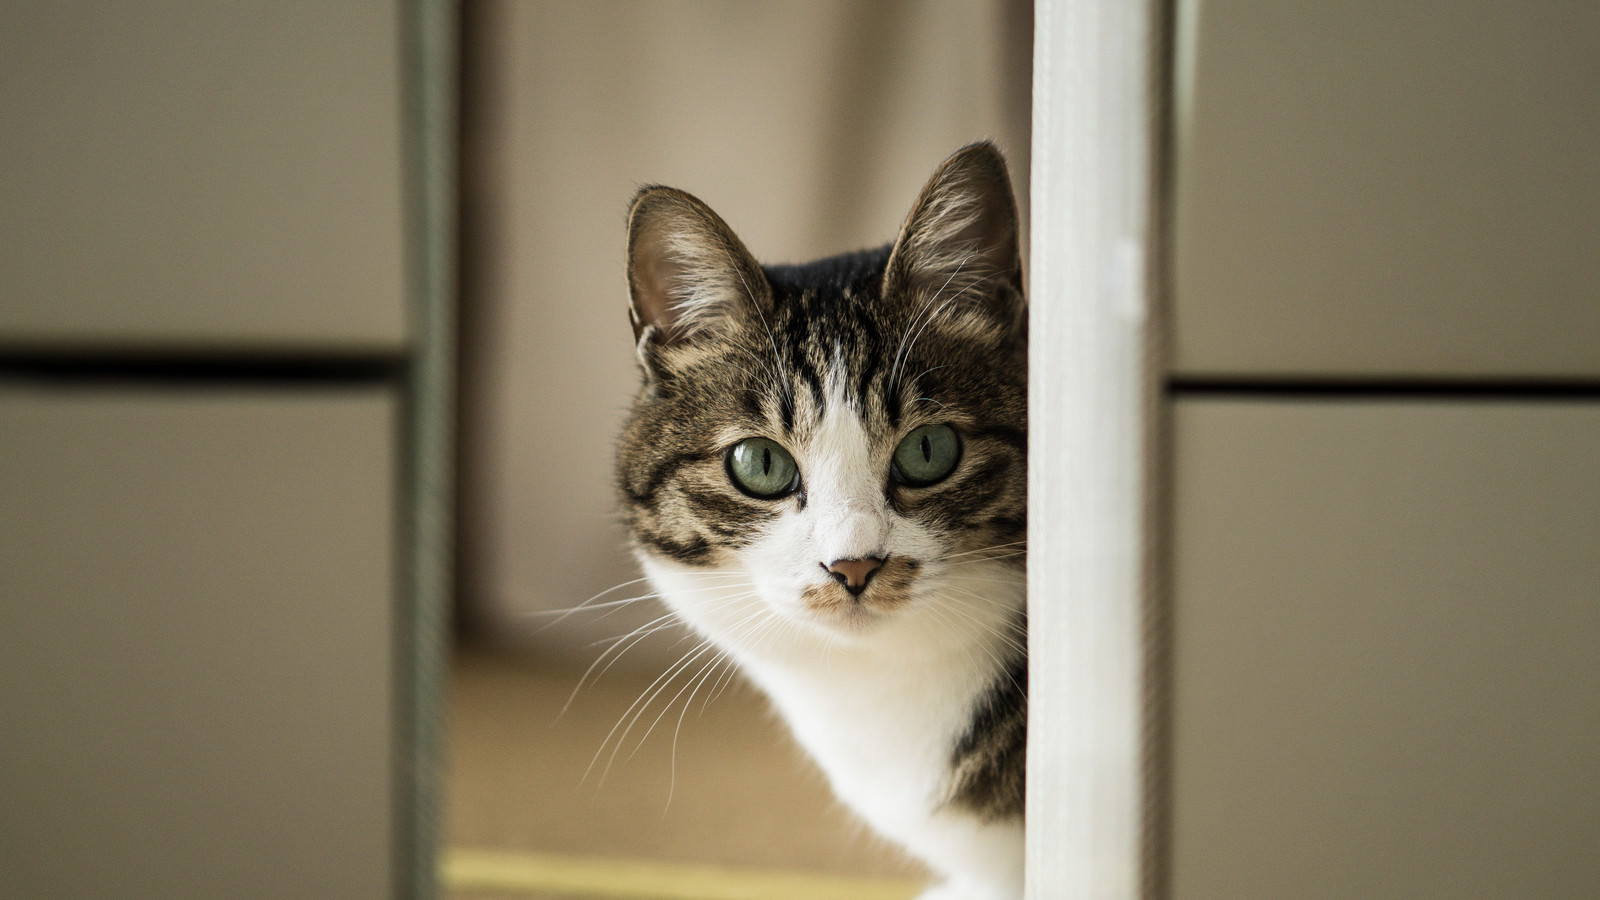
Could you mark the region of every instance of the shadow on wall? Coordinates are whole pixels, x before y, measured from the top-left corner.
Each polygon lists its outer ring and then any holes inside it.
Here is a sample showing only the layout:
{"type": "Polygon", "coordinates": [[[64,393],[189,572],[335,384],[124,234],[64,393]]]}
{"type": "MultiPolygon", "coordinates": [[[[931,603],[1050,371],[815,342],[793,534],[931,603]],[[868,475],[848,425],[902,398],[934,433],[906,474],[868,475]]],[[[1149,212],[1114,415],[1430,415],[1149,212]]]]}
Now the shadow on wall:
{"type": "MultiPolygon", "coordinates": [[[[612,443],[636,384],[623,269],[625,205],[642,183],[665,183],[696,193],[720,213],[764,262],[793,261],[880,244],[892,239],[927,173],[956,147],[979,138],[993,139],[1006,151],[1026,213],[1030,100],[1031,5],[1023,0],[978,3],[730,2],[692,4],[616,2],[522,4],[491,0],[463,6],[462,417],[459,616],[469,635],[558,657],[590,660],[593,641],[642,625],[662,612],[651,600],[605,616],[579,615],[550,628],[541,612],[570,607],[639,575],[627,552],[611,482],[612,443]]],[[[628,658],[659,666],[661,654],[643,646],[628,658]]],[[[610,598],[639,596],[625,586],[610,598]]]]}

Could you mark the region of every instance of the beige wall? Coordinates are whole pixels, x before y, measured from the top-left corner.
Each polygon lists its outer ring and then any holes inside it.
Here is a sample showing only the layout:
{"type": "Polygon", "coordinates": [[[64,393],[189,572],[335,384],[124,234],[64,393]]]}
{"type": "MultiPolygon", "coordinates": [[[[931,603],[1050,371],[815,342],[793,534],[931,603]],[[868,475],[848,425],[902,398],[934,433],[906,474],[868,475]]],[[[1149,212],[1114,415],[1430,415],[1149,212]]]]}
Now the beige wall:
{"type": "Polygon", "coordinates": [[[720,212],[764,261],[796,261],[888,242],[937,162],[967,141],[992,137],[1007,151],[1020,198],[1027,200],[1030,32],[1028,3],[982,3],[484,3],[469,42],[468,180],[465,319],[464,578],[471,610],[498,636],[556,653],[595,654],[583,644],[660,614],[654,607],[593,622],[577,617],[546,633],[534,612],[570,606],[638,575],[625,549],[609,478],[613,439],[637,382],[625,309],[623,225],[627,202],[640,184],[666,183],[694,192],[720,212]]]}
{"type": "Polygon", "coordinates": [[[162,0],[133,4],[35,0],[0,3],[0,896],[56,898],[401,897],[429,877],[429,849],[407,844],[427,759],[405,740],[416,724],[410,671],[434,662],[410,626],[415,578],[410,549],[413,482],[426,463],[407,441],[420,418],[438,417],[420,392],[412,353],[431,339],[412,317],[407,174],[421,139],[404,128],[407,7],[396,0],[350,2],[162,0]]]}

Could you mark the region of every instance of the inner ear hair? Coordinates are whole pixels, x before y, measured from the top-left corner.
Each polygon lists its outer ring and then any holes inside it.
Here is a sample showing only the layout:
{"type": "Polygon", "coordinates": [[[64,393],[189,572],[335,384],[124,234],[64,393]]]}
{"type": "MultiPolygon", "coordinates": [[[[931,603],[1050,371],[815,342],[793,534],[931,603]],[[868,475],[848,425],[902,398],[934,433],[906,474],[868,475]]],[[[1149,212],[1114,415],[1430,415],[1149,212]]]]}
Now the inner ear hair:
{"type": "Polygon", "coordinates": [[[703,202],[683,191],[652,185],[639,191],[630,208],[628,228],[628,277],[631,299],[630,316],[636,342],[644,338],[647,330],[667,344],[693,340],[697,335],[745,318],[750,304],[761,304],[767,284],[758,264],[723,220],[703,202]]]}
{"type": "Polygon", "coordinates": [[[1020,286],[1021,270],[1016,206],[1004,158],[992,143],[983,142],[965,146],[944,162],[932,176],[908,215],[892,252],[887,276],[898,289],[916,292],[931,290],[952,296],[969,293],[996,296],[1004,288],[1020,286]]]}

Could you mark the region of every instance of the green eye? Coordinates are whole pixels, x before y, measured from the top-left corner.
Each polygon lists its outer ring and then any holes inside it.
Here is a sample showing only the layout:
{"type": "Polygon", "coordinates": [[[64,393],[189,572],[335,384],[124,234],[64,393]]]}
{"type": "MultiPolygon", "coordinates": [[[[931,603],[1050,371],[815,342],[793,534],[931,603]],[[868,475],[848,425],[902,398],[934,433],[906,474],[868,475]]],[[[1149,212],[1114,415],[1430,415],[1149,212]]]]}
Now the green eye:
{"type": "Polygon", "coordinates": [[[799,473],[793,457],[778,444],[767,438],[747,438],[732,447],[727,456],[727,471],[734,484],[746,493],[761,499],[773,499],[792,492],[799,487],[799,473]]]}
{"type": "Polygon", "coordinates": [[[900,443],[894,452],[892,470],[897,481],[914,486],[925,486],[943,480],[954,470],[960,458],[961,444],[956,432],[950,426],[939,424],[918,427],[908,434],[900,443]]]}

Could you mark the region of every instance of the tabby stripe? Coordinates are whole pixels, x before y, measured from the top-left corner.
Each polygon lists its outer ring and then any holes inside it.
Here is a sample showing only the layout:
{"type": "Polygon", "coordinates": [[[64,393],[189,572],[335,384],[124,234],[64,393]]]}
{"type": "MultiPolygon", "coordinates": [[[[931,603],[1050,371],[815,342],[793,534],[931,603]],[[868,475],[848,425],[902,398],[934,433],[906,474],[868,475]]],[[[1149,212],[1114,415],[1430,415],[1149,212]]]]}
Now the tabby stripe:
{"type": "Polygon", "coordinates": [[[937,501],[941,506],[952,505],[958,507],[959,513],[952,522],[970,521],[976,513],[989,507],[1007,490],[1008,482],[1001,477],[1012,467],[1012,461],[1007,457],[995,456],[985,461],[974,471],[968,473],[961,481],[939,496],[937,501]]]}
{"type": "Polygon", "coordinates": [[[631,482],[625,486],[627,494],[632,501],[654,510],[658,493],[663,485],[675,477],[679,469],[691,463],[702,462],[711,458],[714,454],[684,454],[667,459],[651,470],[642,488],[635,488],[631,482]]]}
{"type": "MultiPolygon", "coordinates": [[[[971,810],[987,821],[1023,816],[1025,801],[1025,765],[1027,726],[1027,657],[1019,652],[975,705],[969,727],[957,743],[951,758],[952,767],[960,777],[950,797],[953,804],[971,810]]],[[[1022,635],[1026,633],[1026,620],[1022,619],[1015,630],[1022,635]]]]}
{"type": "Polygon", "coordinates": [[[1020,516],[994,516],[988,519],[986,524],[998,532],[998,537],[1014,540],[1024,538],[1027,526],[1026,515],[1020,516]]]}
{"type": "Polygon", "coordinates": [[[1027,445],[1026,430],[1014,427],[1001,425],[985,425],[968,429],[968,433],[974,437],[990,438],[1005,444],[1019,451],[1026,451],[1027,445]]]}
{"type": "Polygon", "coordinates": [[[741,526],[769,521],[777,512],[768,505],[749,502],[733,497],[697,490],[684,492],[684,500],[701,516],[712,519],[711,525],[741,526]]]}
{"type": "Polygon", "coordinates": [[[646,532],[639,532],[637,536],[640,542],[660,555],[688,564],[708,564],[712,548],[706,540],[697,536],[686,542],[679,542],[665,535],[646,532]]]}
{"type": "Polygon", "coordinates": [[[821,375],[811,359],[807,355],[801,354],[795,358],[795,371],[799,378],[804,381],[812,396],[816,412],[815,416],[819,421],[826,415],[826,403],[821,375]]]}

